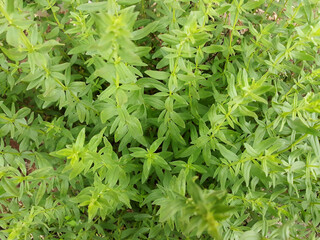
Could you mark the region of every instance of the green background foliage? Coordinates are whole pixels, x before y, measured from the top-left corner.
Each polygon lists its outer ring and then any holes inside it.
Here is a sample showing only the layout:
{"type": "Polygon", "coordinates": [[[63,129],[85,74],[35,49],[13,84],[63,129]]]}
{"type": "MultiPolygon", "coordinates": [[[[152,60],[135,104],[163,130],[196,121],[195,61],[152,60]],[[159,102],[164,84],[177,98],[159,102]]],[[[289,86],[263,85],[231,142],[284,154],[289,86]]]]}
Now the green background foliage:
{"type": "Polygon", "coordinates": [[[318,0],[117,0],[99,1],[69,0],[0,0],[0,213],[0,239],[248,239],[318,239],[320,218],[319,182],[320,172],[319,116],[320,110],[319,67],[320,21],[318,0]]]}

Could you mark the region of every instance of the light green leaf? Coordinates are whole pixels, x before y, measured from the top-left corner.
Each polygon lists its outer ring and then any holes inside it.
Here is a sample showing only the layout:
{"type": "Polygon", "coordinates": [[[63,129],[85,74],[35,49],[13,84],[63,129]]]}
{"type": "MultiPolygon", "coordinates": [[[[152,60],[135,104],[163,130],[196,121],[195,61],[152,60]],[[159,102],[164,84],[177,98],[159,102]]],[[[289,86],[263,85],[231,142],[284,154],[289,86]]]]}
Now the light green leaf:
{"type": "Polygon", "coordinates": [[[291,128],[300,133],[306,134],[310,134],[316,136],[320,136],[320,134],[319,130],[315,129],[316,128],[306,126],[300,119],[295,119],[294,121],[290,121],[290,119],[288,122],[291,127],[291,128]]]}
{"type": "Polygon", "coordinates": [[[153,142],[151,146],[150,145],[150,150],[151,152],[155,152],[159,147],[164,140],[166,138],[162,137],[153,142]]]}
{"type": "Polygon", "coordinates": [[[104,123],[113,117],[117,115],[117,110],[115,106],[113,105],[108,105],[104,107],[100,114],[100,118],[102,123],[104,123]]]}
{"type": "Polygon", "coordinates": [[[306,52],[302,51],[292,51],[291,54],[293,57],[299,60],[314,61],[315,61],[315,60],[314,56],[311,55],[306,52]]]}
{"type": "Polygon", "coordinates": [[[7,43],[14,47],[18,48],[21,43],[20,32],[20,30],[15,27],[12,26],[7,29],[6,39],[7,43]]]}
{"type": "Polygon", "coordinates": [[[88,219],[91,221],[96,215],[100,207],[100,204],[94,199],[95,200],[91,200],[88,206],[88,219]]]}
{"type": "Polygon", "coordinates": [[[210,45],[210,46],[202,48],[202,51],[206,53],[211,53],[222,52],[226,50],[225,46],[219,45],[210,45]]]}
{"type": "Polygon", "coordinates": [[[156,155],[153,160],[155,165],[157,165],[164,169],[169,170],[171,169],[167,162],[161,157],[158,155],[156,155]]]}
{"type": "Polygon", "coordinates": [[[143,134],[143,130],[140,122],[137,117],[132,116],[130,120],[128,121],[129,127],[129,129],[131,133],[132,137],[136,137],[144,135],[143,134]]]}
{"type": "Polygon", "coordinates": [[[43,197],[45,193],[47,185],[46,186],[46,182],[42,181],[40,185],[35,198],[35,205],[38,205],[43,197]]]}
{"type": "Polygon", "coordinates": [[[179,40],[178,38],[173,36],[169,34],[161,34],[163,35],[159,35],[159,38],[165,42],[171,45],[175,45],[179,44],[179,40]]]}
{"type": "Polygon", "coordinates": [[[91,12],[100,11],[106,9],[108,5],[108,2],[90,2],[92,3],[87,3],[79,5],[77,8],[77,10],[91,12]]]}
{"type": "Polygon", "coordinates": [[[217,146],[220,152],[224,158],[231,162],[238,161],[239,159],[239,157],[233,152],[224,147],[223,145],[218,143],[217,146]]]}
{"type": "Polygon", "coordinates": [[[84,146],[85,136],[85,128],[82,128],[82,129],[78,135],[78,136],[74,145],[76,149],[79,149],[83,147],[84,146]]]}
{"type": "Polygon", "coordinates": [[[13,180],[8,180],[8,179],[4,177],[1,181],[1,185],[7,193],[13,197],[17,197],[19,196],[19,192],[17,186],[11,181],[13,180]]]}
{"type": "Polygon", "coordinates": [[[255,231],[249,230],[251,231],[247,231],[245,232],[241,235],[241,239],[250,240],[260,240],[262,239],[259,233],[255,231]]]}
{"type": "Polygon", "coordinates": [[[265,3],[265,0],[249,0],[248,2],[243,5],[242,4],[242,8],[248,11],[253,10],[251,9],[255,9],[257,8],[264,3],[265,3]]]}
{"type": "Polygon", "coordinates": [[[173,111],[173,112],[170,113],[170,116],[175,123],[179,126],[183,128],[185,128],[185,123],[178,113],[177,113],[173,111]]]}
{"type": "Polygon", "coordinates": [[[152,163],[152,160],[151,159],[148,159],[144,160],[143,166],[142,177],[142,183],[143,183],[148,179],[152,163]]]}
{"type": "Polygon", "coordinates": [[[69,175],[69,178],[70,180],[76,177],[85,169],[86,165],[81,161],[82,162],[76,162],[76,163],[72,165],[72,169],[69,175]]]}
{"type": "Polygon", "coordinates": [[[117,0],[118,4],[123,5],[133,5],[138,3],[142,0],[118,0],[118,2],[117,0]]]}
{"type": "Polygon", "coordinates": [[[146,26],[140,29],[133,32],[132,33],[132,38],[133,40],[137,40],[141,39],[145,37],[150,33],[156,30],[157,26],[158,26],[158,22],[157,21],[149,23],[147,26],[146,26]]]}
{"type": "Polygon", "coordinates": [[[170,74],[168,72],[158,71],[148,70],[144,72],[146,73],[146,74],[151,77],[155,79],[162,80],[167,80],[169,78],[170,74]]]}

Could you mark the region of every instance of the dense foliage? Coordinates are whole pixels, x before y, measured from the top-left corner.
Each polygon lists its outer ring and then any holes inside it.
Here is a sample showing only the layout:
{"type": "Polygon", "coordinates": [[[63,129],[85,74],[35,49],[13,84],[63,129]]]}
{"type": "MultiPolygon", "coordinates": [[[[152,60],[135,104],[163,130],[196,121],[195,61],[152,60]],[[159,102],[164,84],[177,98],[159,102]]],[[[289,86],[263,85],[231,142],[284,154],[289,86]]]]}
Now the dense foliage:
{"type": "Polygon", "coordinates": [[[318,239],[320,218],[319,182],[320,172],[319,116],[320,110],[319,66],[320,24],[318,0],[118,0],[98,1],[72,0],[0,0],[0,209],[0,239],[247,239],[318,239]]]}

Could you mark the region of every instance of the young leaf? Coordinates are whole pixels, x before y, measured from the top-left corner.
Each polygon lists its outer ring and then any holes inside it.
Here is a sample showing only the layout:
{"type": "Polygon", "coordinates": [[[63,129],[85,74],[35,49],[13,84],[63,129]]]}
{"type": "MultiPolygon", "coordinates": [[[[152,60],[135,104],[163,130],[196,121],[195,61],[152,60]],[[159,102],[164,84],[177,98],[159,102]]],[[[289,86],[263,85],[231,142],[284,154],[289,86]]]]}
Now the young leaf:
{"type": "Polygon", "coordinates": [[[106,8],[107,8],[108,4],[107,2],[91,2],[83,4],[82,4],[77,7],[77,10],[91,12],[100,11],[106,8]]]}
{"type": "Polygon", "coordinates": [[[161,138],[160,138],[153,142],[150,147],[150,151],[154,153],[159,147],[164,140],[165,138],[163,137],[161,138]]]}

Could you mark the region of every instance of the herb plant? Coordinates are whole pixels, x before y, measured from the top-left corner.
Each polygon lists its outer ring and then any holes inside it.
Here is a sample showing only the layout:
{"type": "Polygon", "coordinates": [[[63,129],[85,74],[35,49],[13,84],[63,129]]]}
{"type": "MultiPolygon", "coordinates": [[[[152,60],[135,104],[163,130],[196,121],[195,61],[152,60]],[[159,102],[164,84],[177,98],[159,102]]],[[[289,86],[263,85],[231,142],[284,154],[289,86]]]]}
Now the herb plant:
{"type": "Polygon", "coordinates": [[[319,115],[320,111],[320,59],[319,55],[320,33],[319,0],[119,0],[97,1],[75,0],[0,0],[0,214],[0,239],[231,239],[319,239],[320,217],[319,183],[320,171],[319,115]]]}

